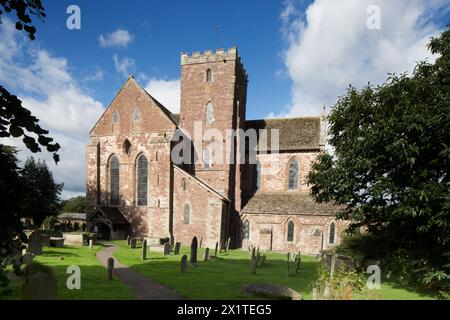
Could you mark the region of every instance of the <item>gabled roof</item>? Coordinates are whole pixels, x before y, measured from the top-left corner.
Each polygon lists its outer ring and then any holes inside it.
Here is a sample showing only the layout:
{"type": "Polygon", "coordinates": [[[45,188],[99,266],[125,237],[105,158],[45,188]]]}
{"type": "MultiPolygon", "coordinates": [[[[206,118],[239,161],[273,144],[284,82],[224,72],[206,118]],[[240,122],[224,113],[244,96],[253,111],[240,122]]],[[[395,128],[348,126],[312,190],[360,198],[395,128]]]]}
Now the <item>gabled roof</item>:
{"type": "Polygon", "coordinates": [[[240,211],[245,214],[287,214],[310,215],[318,215],[327,216],[334,215],[342,209],[343,207],[328,203],[318,203],[310,196],[308,192],[257,192],[249,201],[245,207],[240,211]]]}
{"type": "Polygon", "coordinates": [[[58,219],[71,220],[86,220],[86,213],[62,213],[57,216],[58,219]]]}
{"type": "Polygon", "coordinates": [[[106,218],[113,224],[129,224],[129,222],[122,213],[118,207],[108,207],[102,206],[104,207],[98,207],[90,214],[89,215],[87,219],[90,221],[95,217],[98,212],[103,213],[106,218]]]}
{"type": "Polygon", "coordinates": [[[203,181],[187,172],[178,166],[174,164],[174,168],[180,172],[196,182],[201,186],[213,194],[218,197],[222,200],[228,202],[230,202],[230,200],[226,197],[218,192],[213,188],[203,181]]]}
{"type": "Polygon", "coordinates": [[[246,121],[246,129],[256,129],[258,136],[258,150],[262,150],[259,144],[259,130],[263,129],[267,129],[267,149],[271,150],[271,132],[275,129],[279,130],[279,147],[280,151],[304,150],[319,149],[321,148],[321,117],[300,117],[298,118],[290,118],[268,119],[250,120],[246,121]]]}
{"type": "Polygon", "coordinates": [[[152,96],[143,88],[139,84],[134,78],[132,75],[129,75],[127,79],[123,85],[121,87],[112,100],[97,121],[93,127],[90,131],[90,135],[91,134],[93,130],[97,127],[97,125],[100,121],[106,112],[111,106],[124,88],[128,82],[132,81],[142,90],[147,94],[150,98],[161,110],[174,125],[176,126],[179,124],[175,120],[172,113],[157,100],[152,96]]]}

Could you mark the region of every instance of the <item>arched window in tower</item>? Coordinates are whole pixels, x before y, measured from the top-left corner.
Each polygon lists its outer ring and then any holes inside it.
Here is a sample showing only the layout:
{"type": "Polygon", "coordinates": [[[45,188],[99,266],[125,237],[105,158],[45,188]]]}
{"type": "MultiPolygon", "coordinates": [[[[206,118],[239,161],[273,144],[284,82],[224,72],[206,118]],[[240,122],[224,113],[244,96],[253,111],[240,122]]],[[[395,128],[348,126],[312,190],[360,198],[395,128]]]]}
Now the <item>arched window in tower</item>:
{"type": "Polygon", "coordinates": [[[329,244],[334,244],[335,242],[335,224],[333,221],[330,225],[329,232],[329,244]]]}
{"type": "Polygon", "coordinates": [[[287,237],[287,241],[289,242],[293,242],[294,236],[294,229],[295,227],[293,221],[290,221],[288,224],[287,237]]]}
{"type": "Polygon", "coordinates": [[[113,205],[119,205],[120,203],[120,164],[118,158],[114,155],[110,158],[109,167],[109,180],[110,204],[113,205]]]}
{"type": "Polygon", "coordinates": [[[112,122],[114,123],[118,123],[119,121],[119,113],[116,111],[118,110],[114,110],[112,116],[112,122]]]}
{"type": "Polygon", "coordinates": [[[187,204],[184,205],[183,216],[183,223],[185,224],[189,224],[190,220],[190,206],[187,204]]]}
{"type": "Polygon", "coordinates": [[[137,202],[138,206],[147,206],[148,192],[148,162],[146,156],[142,154],[138,157],[136,170],[137,170],[136,174],[137,178],[137,202]]]}
{"type": "Polygon", "coordinates": [[[248,240],[249,239],[250,231],[250,224],[249,220],[245,220],[243,224],[243,238],[244,240],[248,240]]]}
{"type": "Polygon", "coordinates": [[[130,155],[131,151],[131,148],[132,146],[129,140],[127,139],[126,139],[123,144],[123,150],[126,155],[130,155]]]}
{"type": "Polygon", "coordinates": [[[133,110],[132,119],[133,117],[133,122],[138,122],[140,119],[140,112],[138,108],[137,107],[133,110]]]}
{"type": "Polygon", "coordinates": [[[182,191],[186,191],[187,187],[186,180],[186,178],[182,178],[181,183],[181,185],[182,191]]]}
{"type": "Polygon", "coordinates": [[[211,168],[212,164],[212,153],[211,148],[208,144],[204,149],[203,158],[203,166],[206,170],[207,169],[211,168]]]}
{"type": "Polygon", "coordinates": [[[288,186],[288,189],[289,191],[293,191],[297,190],[298,186],[298,162],[294,159],[290,161],[289,166],[288,186]]]}
{"type": "Polygon", "coordinates": [[[211,124],[214,120],[214,110],[213,106],[211,102],[208,102],[205,109],[205,120],[206,124],[211,124]]]}
{"type": "Polygon", "coordinates": [[[209,67],[206,71],[206,82],[211,82],[212,80],[212,71],[209,67]]]}

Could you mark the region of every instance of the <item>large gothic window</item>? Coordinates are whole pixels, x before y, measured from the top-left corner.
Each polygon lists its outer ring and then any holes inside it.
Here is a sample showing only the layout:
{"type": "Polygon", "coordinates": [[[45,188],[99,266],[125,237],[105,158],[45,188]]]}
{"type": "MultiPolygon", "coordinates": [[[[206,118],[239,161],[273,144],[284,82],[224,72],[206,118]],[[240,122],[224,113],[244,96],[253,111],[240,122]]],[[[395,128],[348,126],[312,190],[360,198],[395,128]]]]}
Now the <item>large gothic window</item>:
{"type": "Polygon", "coordinates": [[[110,159],[109,168],[109,172],[110,194],[110,204],[113,205],[119,205],[120,203],[120,165],[119,161],[116,156],[113,155],[110,159]]]}
{"type": "Polygon", "coordinates": [[[211,124],[214,120],[214,110],[213,106],[211,102],[208,102],[206,106],[206,110],[205,111],[206,115],[205,116],[205,120],[206,124],[211,124]]]}
{"type": "Polygon", "coordinates": [[[329,244],[334,244],[335,242],[335,224],[333,221],[330,225],[329,232],[329,244]]]}
{"type": "Polygon", "coordinates": [[[185,224],[189,224],[190,220],[190,206],[187,204],[185,204],[183,214],[183,223],[185,224]]]}
{"type": "Polygon", "coordinates": [[[291,191],[297,190],[298,186],[298,162],[294,159],[290,161],[289,166],[288,186],[288,189],[291,191]]]}
{"type": "Polygon", "coordinates": [[[140,155],[137,162],[137,202],[138,206],[145,206],[147,205],[148,193],[148,163],[147,159],[144,155],[140,155]]]}
{"type": "Polygon", "coordinates": [[[287,237],[287,241],[292,242],[294,238],[294,229],[295,227],[293,221],[290,221],[288,224],[287,237]]]}
{"type": "Polygon", "coordinates": [[[244,240],[248,240],[249,239],[250,231],[250,225],[249,220],[245,220],[243,224],[243,238],[244,240]]]}

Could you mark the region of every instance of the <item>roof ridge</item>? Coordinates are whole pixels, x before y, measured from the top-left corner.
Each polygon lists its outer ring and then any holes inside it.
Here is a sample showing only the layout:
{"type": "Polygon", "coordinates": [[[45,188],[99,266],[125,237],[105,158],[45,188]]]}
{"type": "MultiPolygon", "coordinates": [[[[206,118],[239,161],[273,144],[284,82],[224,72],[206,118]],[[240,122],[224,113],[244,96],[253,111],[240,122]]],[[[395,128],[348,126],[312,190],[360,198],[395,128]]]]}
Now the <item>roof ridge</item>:
{"type": "Polygon", "coordinates": [[[289,120],[308,119],[319,119],[322,117],[319,115],[317,116],[311,116],[293,117],[284,117],[270,118],[254,119],[246,120],[246,122],[259,121],[274,121],[285,120],[289,120]]]}

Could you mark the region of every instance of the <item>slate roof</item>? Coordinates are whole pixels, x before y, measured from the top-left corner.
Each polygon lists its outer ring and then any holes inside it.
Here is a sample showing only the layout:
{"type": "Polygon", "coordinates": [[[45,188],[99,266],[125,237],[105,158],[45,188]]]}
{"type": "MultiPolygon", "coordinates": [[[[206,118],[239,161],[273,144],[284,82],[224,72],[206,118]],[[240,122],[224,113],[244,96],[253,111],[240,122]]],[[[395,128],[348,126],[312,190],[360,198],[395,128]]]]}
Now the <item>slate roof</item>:
{"type": "Polygon", "coordinates": [[[57,216],[58,219],[65,220],[86,220],[86,213],[62,213],[57,216]]]}
{"type": "Polygon", "coordinates": [[[92,220],[93,217],[95,217],[97,212],[99,211],[103,212],[105,216],[109,219],[112,224],[129,224],[128,220],[127,220],[118,207],[108,207],[102,206],[104,207],[99,207],[96,209],[89,215],[88,220],[92,220]]]}
{"type": "Polygon", "coordinates": [[[257,192],[242,210],[242,213],[249,214],[289,214],[312,215],[322,215],[324,216],[335,215],[342,207],[331,204],[320,204],[315,202],[308,192],[257,192]]]}
{"type": "Polygon", "coordinates": [[[321,117],[302,117],[300,118],[291,118],[269,119],[250,120],[246,121],[246,130],[251,128],[256,130],[259,137],[259,130],[264,129],[268,130],[267,139],[267,146],[270,150],[271,142],[271,130],[275,129],[279,129],[279,145],[280,151],[305,150],[320,149],[321,145],[320,139],[321,133],[321,117]]]}

